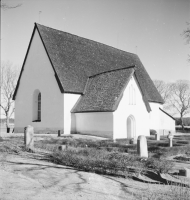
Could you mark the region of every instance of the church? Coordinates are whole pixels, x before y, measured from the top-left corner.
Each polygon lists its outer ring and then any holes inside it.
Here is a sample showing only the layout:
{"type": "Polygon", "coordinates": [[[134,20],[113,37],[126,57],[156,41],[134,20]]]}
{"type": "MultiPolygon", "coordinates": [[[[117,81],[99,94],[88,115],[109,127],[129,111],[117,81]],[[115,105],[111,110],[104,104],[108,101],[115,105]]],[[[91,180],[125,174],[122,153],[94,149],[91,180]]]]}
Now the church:
{"type": "Polygon", "coordinates": [[[162,134],[175,130],[175,119],[163,110],[163,99],[155,87],[148,73],[137,55],[117,49],[107,45],[35,23],[33,31],[19,77],[13,98],[15,101],[15,132],[22,133],[27,125],[33,126],[35,133],[57,133],[59,129],[63,134],[77,133],[82,134],[93,135],[112,139],[127,138],[132,138],[136,139],[140,135],[149,136],[151,128],[162,134]]]}

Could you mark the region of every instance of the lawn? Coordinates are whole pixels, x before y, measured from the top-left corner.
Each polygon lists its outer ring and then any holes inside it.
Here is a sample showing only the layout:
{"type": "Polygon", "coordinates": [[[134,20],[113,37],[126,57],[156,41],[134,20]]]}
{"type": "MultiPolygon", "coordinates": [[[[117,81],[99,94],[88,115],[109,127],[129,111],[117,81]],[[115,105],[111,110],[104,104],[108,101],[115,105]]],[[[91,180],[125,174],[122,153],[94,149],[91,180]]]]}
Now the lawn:
{"type": "MultiPolygon", "coordinates": [[[[39,152],[45,152],[43,158],[47,162],[54,163],[72,167],[72,168],[80,171],[91,172],[102,175],[107,175],[110,177],[116,177],[131,179],[136,178],[137,182],[142,181],[141,177],[156,176],[157,179],[160,174],[170,173],[175,163],[167,158],[175,154],[178,160],[183,160],[184,157],[179,157],[179,154],[184,154],[190,157],[190,135],[185,135],[175,136],[173,141],[174,147],[168,147],[168,141],[166,137],[162,136],[160,141],[155,141],[153,137],[147,137],[149,154],[149,159],[141,159],[137,154],[136,145],[128,144],[128,140],[119,140],[115,142],[111,140],[105,140],[95,139],[91,137],[85,136],[81,138],[76,135],[72,135],[69,137],[58,137],[55,135],[35,135],[34,152],[24,148],[23,135],[19,136],[13,133],[11,137],[0,138],[0,152],[3,153],[22,155],[24,152],[24,156],[34,155],[38,155],[39,152]],[[63,145],[64,150],[59,150],[60,145],[63,145]]],[[[170,198],[170,196],[177,192],[175,195],[177,200],[177,195],[181,199],[188,200],[190,196],[189,186],[184,188],[183,184],[176,187],[172,186],[170,188],[172,192],[167,194],[167,198],[165,196],[157,199],[174,199],[174,195],[170,198]]],[[[172,184],[172,181],[166,182],[167,181],[159,183],[168,185],[172,184]]],[[[155,198],[147,198],[152,200],[158,198],[157,193],[153,193],[155,198]]]]}
{"type": "Polygon", "coordinates": [[[134,173],[142,173],[148,170],[153,171],[157,173],[166,173],[170,171],[173,166],[173,162],[167,159],[170,156],[181,154],[190,154],[190,135],[184,136],[175,136],[173,140],[173,148],[168,147],[168,140],[166,136],[161,136],[161,141],[156,141],[152,136],[147,138],[149,157],[148,159],[144,159],[140,158],[137,154],[137,146],[135,145],[129,144],[129,141],[125,139],[114,142],[111,140],[98,140],[84,139],[72,137],[66,138],[60,137],[49,139],[40,140],[35,143],[35,147],[45,149],[50,151],[49,158],[51,161],[56,163],[74,167],[81,170],[85,171],[89,171],[97,173],[122,176],[130,176],[134,173]],[[60,152],[59,148],[62,144],[65,150],[61,151],[60,152]]]}

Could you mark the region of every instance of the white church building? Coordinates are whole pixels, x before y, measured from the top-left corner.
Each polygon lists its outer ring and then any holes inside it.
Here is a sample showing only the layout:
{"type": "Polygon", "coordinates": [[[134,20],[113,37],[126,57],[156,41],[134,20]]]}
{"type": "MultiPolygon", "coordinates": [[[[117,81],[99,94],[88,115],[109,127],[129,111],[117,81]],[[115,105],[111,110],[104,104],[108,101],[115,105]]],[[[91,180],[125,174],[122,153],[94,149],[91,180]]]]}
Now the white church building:
{"type": "Polygon", "coordinates": [[[140,135],[150,136],[150,129],[153,129],[161,133],[175,130],[175,120],[162,109],[164,103],[162,98],[155,87],[151,79],[137,55],[130,53],[87,39],[35,23],[34,28],[17,84],[13,99],[15,100],[15,132],[23,132],[26,125],[32,125],[36,133],[57,133],[58,130],[65,134],[76,133],[94,135],[113,139],[122,138],[136,138],[140,135]]]}

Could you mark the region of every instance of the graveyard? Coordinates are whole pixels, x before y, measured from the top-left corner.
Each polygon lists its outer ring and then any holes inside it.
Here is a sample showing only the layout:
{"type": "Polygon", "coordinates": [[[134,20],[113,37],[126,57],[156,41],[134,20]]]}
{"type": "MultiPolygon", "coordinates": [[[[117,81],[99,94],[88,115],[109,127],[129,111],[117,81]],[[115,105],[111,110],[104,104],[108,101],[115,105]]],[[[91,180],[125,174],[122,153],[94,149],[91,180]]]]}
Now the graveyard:
{"type": "Polygon", "coordinates": [[[189,199],[190,195],[190,135],[177,133],[166,136],[151,135],[150,137],[139,137],[137,141],[124,139],[114,141],[103,138],[77,134],[66,135],[60,134],[33,134],[28,126],[25,134],[3,133],[0,138],[0,150],[1,154],[0,161],[1,180],[7,180],[6,184],[0,186],[1,193],[6,200],[9,195],[19,196],[19,199],[26,199],[27,193],[35,193],[29,199],[42,199],[40,198],[52,199],[52,195],[57,195],[56,199],[61,199],[63,196],[68,199],[76,199],[76,196],[82,199],[147,199],[189,199]],[[22,192],[21,197],[19,192],[22,192]]]}

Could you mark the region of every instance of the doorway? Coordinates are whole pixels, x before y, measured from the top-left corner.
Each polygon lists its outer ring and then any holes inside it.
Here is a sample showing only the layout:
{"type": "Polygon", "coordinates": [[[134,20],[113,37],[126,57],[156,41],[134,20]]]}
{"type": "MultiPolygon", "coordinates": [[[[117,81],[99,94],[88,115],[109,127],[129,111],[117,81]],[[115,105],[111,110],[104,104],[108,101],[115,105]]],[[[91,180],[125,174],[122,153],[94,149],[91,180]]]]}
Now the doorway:
{"type": "Polygon", "coordinates": [[[136,130],[135,120],[134,116],[130,115],[127,119],[127,138],[129,139],[137,137],[136,136],[135,130],[136,130]]]}

